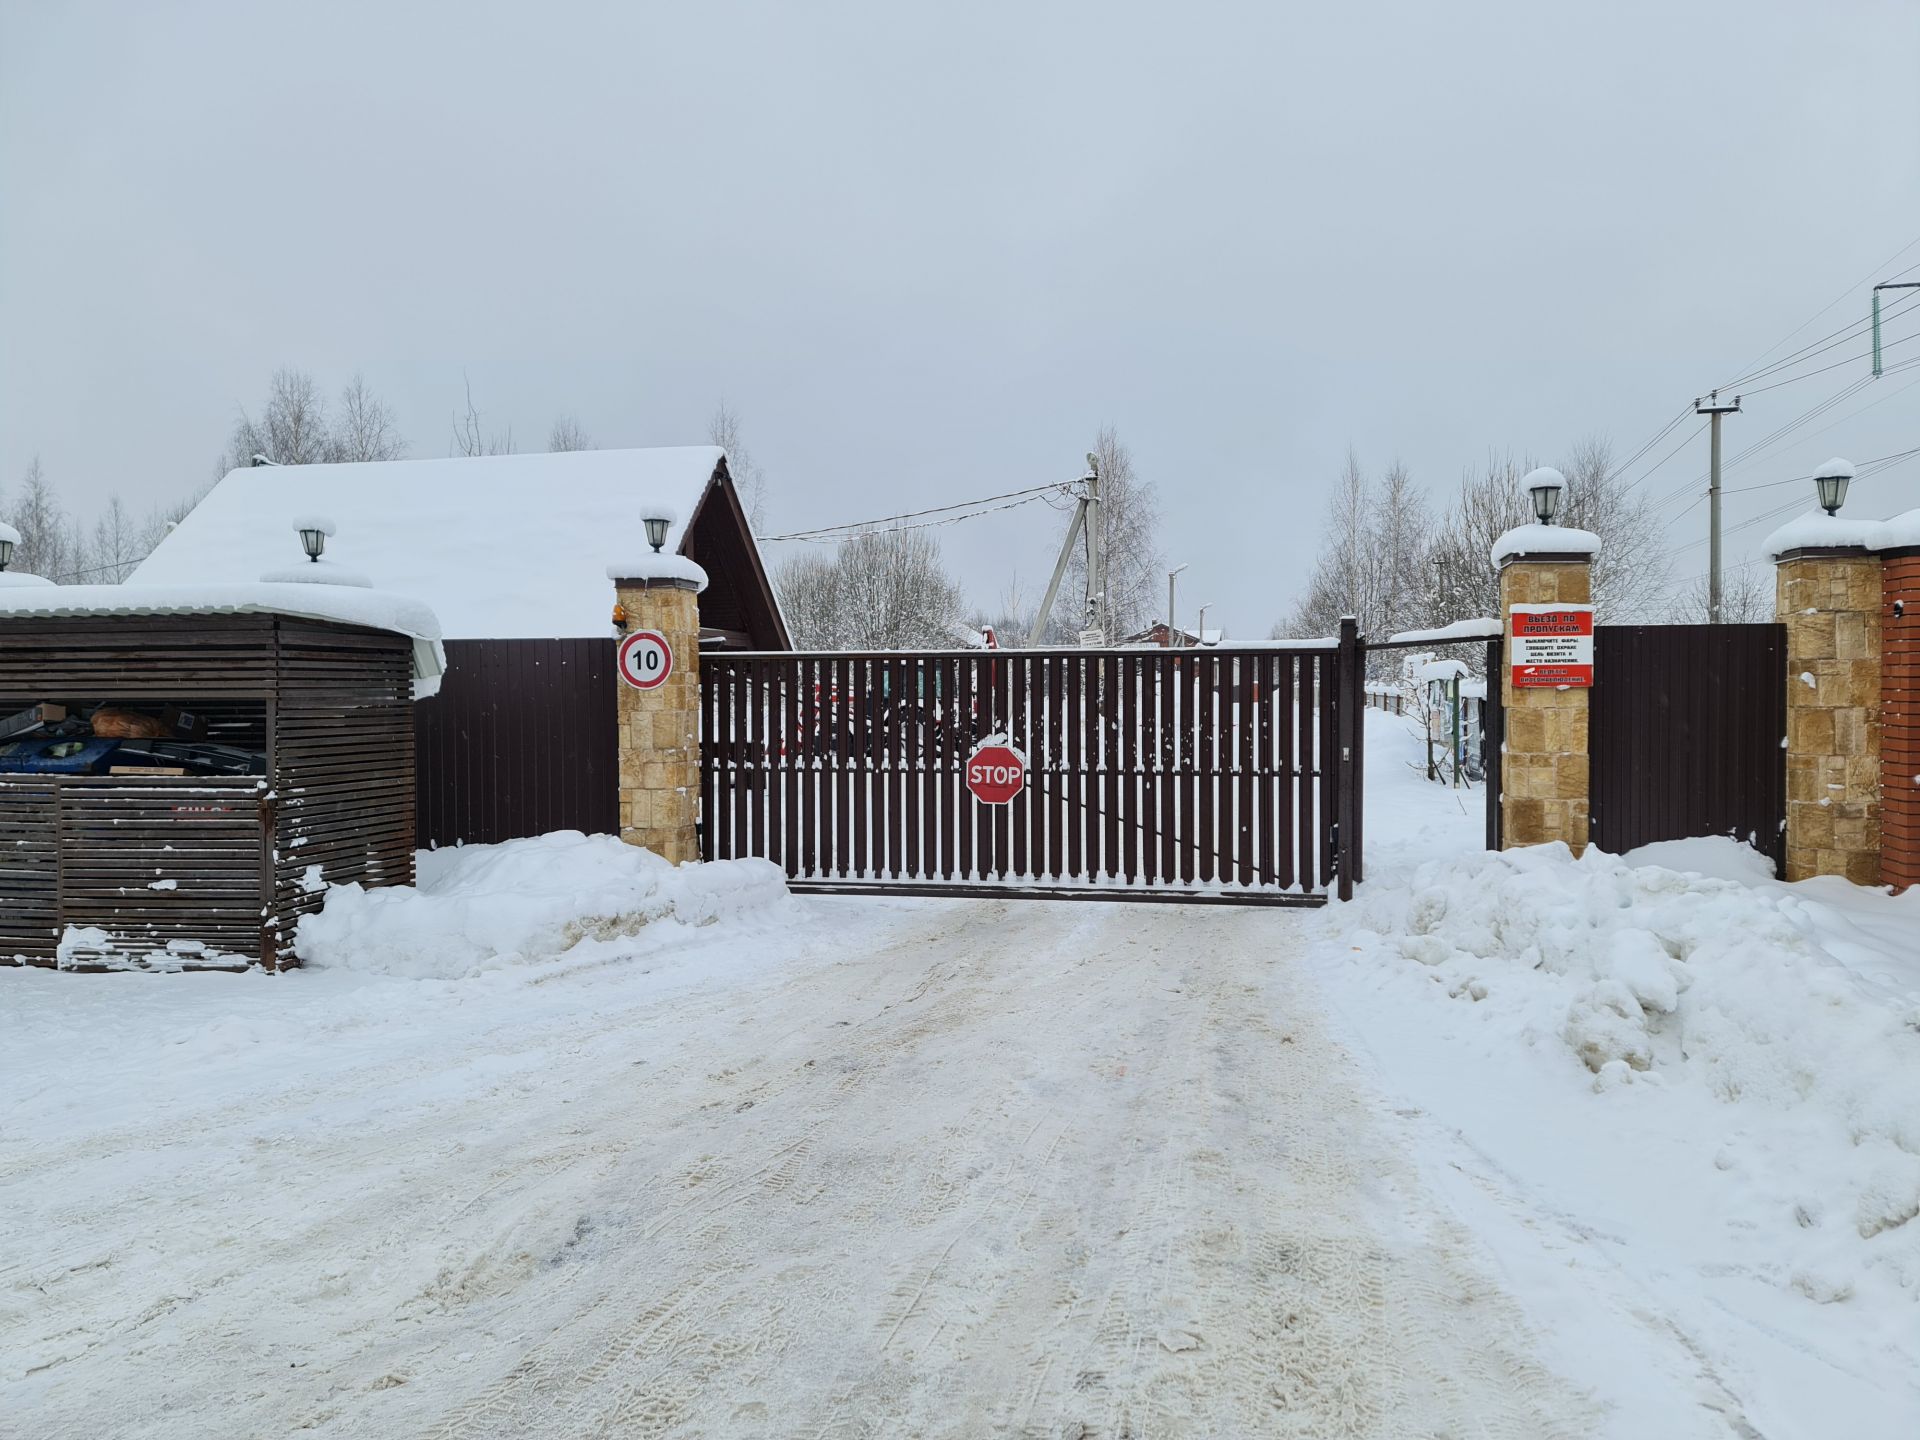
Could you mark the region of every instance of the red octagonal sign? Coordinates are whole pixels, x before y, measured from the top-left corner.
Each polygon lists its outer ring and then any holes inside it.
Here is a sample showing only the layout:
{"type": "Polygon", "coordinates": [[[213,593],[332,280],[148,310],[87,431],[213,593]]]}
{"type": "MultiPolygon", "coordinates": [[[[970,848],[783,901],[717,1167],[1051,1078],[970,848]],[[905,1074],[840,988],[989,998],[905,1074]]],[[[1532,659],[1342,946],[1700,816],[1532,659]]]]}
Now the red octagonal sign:
{"type": "Polygon", "coordinates": [[[1001,743],[987,743],[975,750],[968,760],[965,779],[968,788],[980,803],[992,805],[1006,805],[1024,789],[1026,769],[1024,757],[1008,745],[1001,743]]]}

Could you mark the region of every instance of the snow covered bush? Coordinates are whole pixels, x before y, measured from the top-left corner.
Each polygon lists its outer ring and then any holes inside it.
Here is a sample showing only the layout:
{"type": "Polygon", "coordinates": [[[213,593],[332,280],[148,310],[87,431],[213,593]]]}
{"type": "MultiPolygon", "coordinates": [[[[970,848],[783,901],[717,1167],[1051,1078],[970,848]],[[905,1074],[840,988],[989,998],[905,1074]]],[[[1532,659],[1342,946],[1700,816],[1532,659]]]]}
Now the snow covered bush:
{"type": "Polygon", "coordinates": [[[664,920],[697,926],[769,909],[787,898],[786,882],[778,867],[759,859],[673,866],[657,855],[611,836],[564,831],[505,843],[419,852],[417,887],[364,888],[356,883],[332,887],[321,911],[303,918],[296,933],[296,949],[304,963],[422,978],[446,979],[557,956],[584,939],[617,939],[664,920]]]}

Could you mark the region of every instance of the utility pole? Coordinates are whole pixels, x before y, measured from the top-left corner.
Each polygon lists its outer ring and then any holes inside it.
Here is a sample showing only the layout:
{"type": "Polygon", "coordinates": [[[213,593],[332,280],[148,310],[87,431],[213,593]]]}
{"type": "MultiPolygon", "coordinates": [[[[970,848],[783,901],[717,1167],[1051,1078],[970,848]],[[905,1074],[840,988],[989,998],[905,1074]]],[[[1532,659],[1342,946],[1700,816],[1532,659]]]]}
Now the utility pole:
{"type": "Polygon", "coordinates": [[[1175,601],[1177,576],[1189,567],[1186,563],[1168,571],[1168,606],[1166,631],[1168,648],[1175,646],[1175,601]]]}
{"type": "MultiPolygon", "coordinates": [[[[1087,529],[1089,550],[1088,573],[1088,605],[1090,611],[1094,589],[1095,551],[1092,524],[1092,495],[1097,489],[1097,474],[1089,473],[1082,481],[1089,491],[1079,496],[1052,575],[1036,616],[1027,642],[1030,646],[1044,635],[1048,619],[1070,560],[1073,548],[1083,528],[1087,529]]],[[[1088,454],[1090,472],[1098,468],[1094,465],[1095,457],[1088,454]]]]}
{"type": "Polygon", "coordinates": [[[1731,402],[1719,402],[1716,389],[1705,401],[1695,398],[1696,413],[1710,416],[1711,435],[1710,439],[1709,538],[1709,623],[1718,625],[1722,620],[1722,536],[1721,493],[1722,449],[1721,424],[1723,414],[1740,412],[1740,396],[1734,397],[1731,402]]]}
{"type": "Polygon", "coordinates": [[[1098,644],[1104,645],[1108,639],[1106,629],[1106,539],[1104,517],[1100,507],[1100,478],[1098,458],[1094,452],[1087,452],[1086,457],[1088,472],[1085,482],[1087,486],[1087,514],[1086,521],[1089,547],[1087,612],[1090,629],[1098,633],[1098,644]]]}

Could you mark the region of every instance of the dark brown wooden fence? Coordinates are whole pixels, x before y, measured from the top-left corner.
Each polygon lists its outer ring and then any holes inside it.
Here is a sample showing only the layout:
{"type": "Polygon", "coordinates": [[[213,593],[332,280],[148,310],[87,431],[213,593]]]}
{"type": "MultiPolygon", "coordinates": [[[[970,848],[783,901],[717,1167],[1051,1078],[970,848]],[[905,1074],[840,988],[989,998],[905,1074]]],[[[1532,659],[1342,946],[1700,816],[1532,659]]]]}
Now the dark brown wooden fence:
{"type": "Polygon", "coordinates": [[[1338,876],[1349,886],[1358,873],[1359,672],[1350,638],[1347,656],[1333,649],[1030,651],[703,656],[703,838],[709,858],[763,857],[780,864],[800,887],[936,892],[988,887],[1125,899],[1163,896],[1318,901],[1338,876]],[[965,761],[987,737],[1002,737],[1027,757],[1027,788],[1007,806],[983,806],[964,786],[965,761]]]}
{"type": "Polygon", "coordinates": [[[563,829],[617,833],[618,803],[615,643],[611,638],[446,641],[448,668],[438,695],[414,706],[418,756],[417,829],[420,844],[491,843],[563,829]]]}
{"type": "Polygon", "coordinates": [[[1658,841],[1708,835],[1731,835],[1772,857],[1778,870],[1784,863],[1786,642],[1784,627],[1776,624],[1597,626],[1590,718],[1591,842],[1613,854],[1658,841]]]}

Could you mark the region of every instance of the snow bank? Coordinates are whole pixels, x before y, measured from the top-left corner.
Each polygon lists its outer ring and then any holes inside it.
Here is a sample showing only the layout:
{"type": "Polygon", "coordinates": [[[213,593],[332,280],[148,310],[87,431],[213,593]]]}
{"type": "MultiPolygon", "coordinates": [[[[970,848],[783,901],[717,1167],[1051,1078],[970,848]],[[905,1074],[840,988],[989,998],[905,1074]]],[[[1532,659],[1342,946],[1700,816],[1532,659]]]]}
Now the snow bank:
{"type": "Polygon", "coordinates": [[[1509,557],[1525,555],[1580,555],[1591,557],[1600,554],[1602,542],[1598,535],[1586,530],[1554,525],[1529,524],[1516,527],[1505,532],[1495,541],[1490,553],[1491,561],[1496,568],[1509,557]]]}
{"type": "Polygon", "coordinates": [[[356,883],[332,887],[321,912],[303,917],[296,933],[296,951],[307,964],[430,979],[452,979],[500,968],[551,959],[583,940],[629,936],[660,920],[698,926],[774,909],[788,895],[781,870],[765,860],[746,860],[673,866],[656,854],[608,836],[565,831],[496,845],[468,846],[419,853],[419,886],[365,889],[356,883]]]}
{"type": "Polygon", "coordinates": [[[1692,840],[1650,847],[1624,859],[1592,850],[1576,862],[1564,845],[1426,861],[1326,912],[1341,938],[1328,954],[1391,987],[1424,986],[1430,1000],[1467,1004],[1487,1047],[1541,1049],[1588,1074],[1595,1105],[1641,1091],[1655,1108],[1705,1107],[1723,1116],[1698,1137],[1756,1199],[1777,1285],[1815,1300],[1840,1300],[1871,1284],[1920,1296],[1920,1151],[1920,892],[1898,898],[1849,886],[1784,885],[1771,879],[1769,862],[1729,840],[1692,840]]]}
{"type": "Polygon", "coordinates": [[[1391,635],[1388,643],[1395,644],[1435,643],[1446,641],[1480,638],[1501,638],[1504,632],[1503,621],[1495,616],[1460,620],[1435,629],[1407,631],[1391,635]]]}
{"type": "Polygon", "coordinates": [[[38,575],[26,571],[0,571],[0,587],[52,587],[55,583],[38,575]]]}

